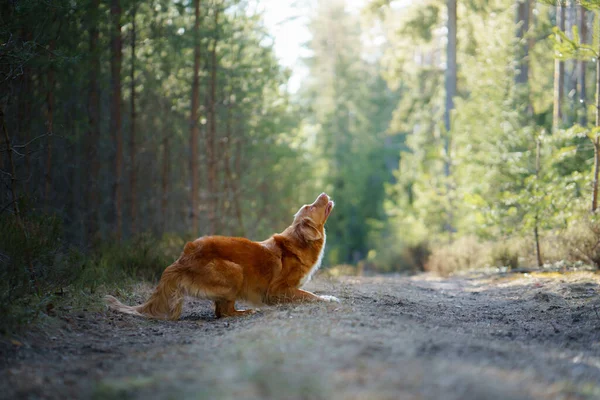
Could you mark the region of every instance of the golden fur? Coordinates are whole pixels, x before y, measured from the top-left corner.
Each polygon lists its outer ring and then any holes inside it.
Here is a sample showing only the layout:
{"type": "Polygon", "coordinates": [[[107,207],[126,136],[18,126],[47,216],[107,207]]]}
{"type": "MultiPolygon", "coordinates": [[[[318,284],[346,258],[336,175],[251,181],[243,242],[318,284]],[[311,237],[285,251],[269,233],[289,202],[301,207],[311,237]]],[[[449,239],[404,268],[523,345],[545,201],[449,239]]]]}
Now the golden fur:
{"type": "Polygon", "coordinates": [[[234,316],[253,312],[253,310],[235,310],[235,300],[242,299],[257,304],[270,304],[301,301],[340,301],[332,296],[319,296],[299,288],[305,283],[319,266],[325,245],[324,225],[334,205],[327,194],[323,193],[312,204],[303,206],[295,216],[292,226],[262,242],[254,242],[244,238],[215,236],[202,237],[186,244],[180,257],[164,271],[157,287],[148,301],[138,306],[125,306],[112,296],[105,296],[109,307],[124,313],[161,319],[178,320],[181,313],[185,295],[213,300],[215,304],[215,313],[217,317],[234,316]]]}

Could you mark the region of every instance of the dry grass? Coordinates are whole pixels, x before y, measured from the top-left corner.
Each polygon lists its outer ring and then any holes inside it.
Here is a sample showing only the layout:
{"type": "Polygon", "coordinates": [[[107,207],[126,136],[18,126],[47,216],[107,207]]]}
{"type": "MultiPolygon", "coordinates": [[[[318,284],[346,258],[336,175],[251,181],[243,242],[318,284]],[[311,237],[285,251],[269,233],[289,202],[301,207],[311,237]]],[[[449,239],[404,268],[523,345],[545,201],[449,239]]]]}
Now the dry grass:
{"type": "Polygon", "coordinates": [[[491,263],[491,256],[489,247],[481,243],[475,237],[463,237],[449,245],[443,245],[438,247],[434,247],[425,267],[426,271],[433,272],[442,276],[447,276],[455,272],[463,270],[469,270],[483,267],[491,263]]]}

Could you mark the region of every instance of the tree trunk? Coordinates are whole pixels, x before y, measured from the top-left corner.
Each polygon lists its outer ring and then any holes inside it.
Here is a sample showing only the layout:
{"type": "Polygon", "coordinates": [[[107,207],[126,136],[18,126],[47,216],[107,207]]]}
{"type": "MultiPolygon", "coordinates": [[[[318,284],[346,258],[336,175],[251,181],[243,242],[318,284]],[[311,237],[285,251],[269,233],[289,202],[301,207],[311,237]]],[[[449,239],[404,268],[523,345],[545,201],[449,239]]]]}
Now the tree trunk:
{"type": "Polygon", "coordinates": [[[111,0],[111,5],[110,12],[112,21],[111,50],[111,131],[115,147],[113,183],[113,199],[115,214],[115,236],[117,241],[121,241],[122,227],[122,145],[121,108],[122,97],[121,94],[121,80],[122,50],[121,27],[121,11],[120,0],[111,0]]]}
{"type": "Polygon", "coordinates": [[[4,114],[4,110],[0,106],[0,124],[6,145],[6,148],[8,163],[10,170],[10,184],[11,200],[14,213],[16,220],[25,241],[25,259],[30,277],[31,282],[37,293],[39,294],[39,288],[31,256],[28,233],[22,218],[19,205],[19,201],[17,188],[16,167],[12,156],[13,154],[13,150],[8,132],[6,128],[4,114]]]}
{"type": "MultiPolygon", "coordinates": [[[[577,120],[573,118],[577,113],[579,107],[577,103],[577,96],[572,96],[577,92],[578,80],[578,70],[579,62],[574,59],[570,59],[564,62],[564,74],[565,78],[564,82],[565,86],[564,93],[568,97],[563,107],[563,118],[562,120],[563,126],[572,126],[577,120]]],[[[577,8],[575,0],[568,0],[565,10],[565,32],[569,39],[573,40],[573,27],[578,25],[577,16],[577,8]]]]}
{"type": "Polygon", "coordinates": [[[242,141],[241,136],[243,135],[238,134],[239,137],[236,142],[236,152],[234,168],[235,174],[235,178],[231,180],[232,187],[233,193],[233,200],[237,222],[237,226],[238,236],[246,236],[246,231],[244,226],[243,217],[240,199],[240,184],[242,165],[242,141]]]}
{"type": "MultiPolygon", "coordinates": [[[[592,205],[591,211],[596,213],[598,202],[598,192],[600,168],[600,134],[597,133],[594,141],[594,175],[593,182],[592,205]]],[[[600,127],[600,57],[596,57],[596,122],[596,127],[600,127]]],[[[598,31],[600,32],[600,20],[596,21],[598,31]]],[[[600,45],[597,50],[600,55],[600,45]]]]}
{"type": "Polygon", "coordinates": [[[536,254],[538,268],[543,266],[543,259],[542,259],[540,243],[538,226],[539,224],[538,216],[536,214],[535,218],[534,233],[534,237],[536,249],[536,254]]]}
{"type": "MultiPolygon", "coordinates": [[[[564,87],[564,62],[558,59],[555,60],[554,85],[554,97],[553,120],[553,129],[554,131],[558,129],[563,118],[563,109],[564,87]]],[[[559,2],[556,8],[556,22],[559,29],[564,32],[565,28],[565,11],[563,5],[559,2]]]]}
{"type": "MultiPolygon", "coordinates": [[[[536,208],[534,227],[534,237],[536,249],[536,255],[538,267],[543,267],[543,261],[541,251],[540,241],[539,234],[539,212],[536,208]]],[[[536,180],[539,180],[540,171],[541,151],[541,141],[538,137],[536,140],[536,180]]]]}
{"type": "MultiPolygon", "coordinates": [[[[587,110],[586,77],[586,62],[583,60],[579,60],[578,88],[580,103],[580,113],[579,124],[584,127],[587,126],[587,110]]],[[[579,22],[581,42],[585,44],[588,34],[586,9],[580,5],[579,8],[579,22]]]]}
{"type": "Polygon", "coordinates": [[[170,141],[169,134],[165,132],[163,140],[163,148],[162,171],[162,184],[161,207],[162,229],[163,233],[167,232],[168,228],[168,197],[169,189],[170,167],[170,141]]]}
{"type": "Polygon", "coordinates": [[[217,4],[215,10],[214,16],[215,36],[211,52],[210,98],[209,109],[209,128],[206,137],[208,186],[208,216],[209,220],[210,234],[215,234],[219,231],[217,215],[217,200],[216,157],[215,149],[216,137],[216,93],[217,79],[216,75],[217,65],[217,57],[216,50],[219,37],[218,33],[219,25],[218,19],[219,17],[219,4],[217,4]]]}
{"type": "MultiPolygon", "coordinates": [[[[49,61],[50,63],[47,76],[46,108],[46,128],[47,136],[45,170],[45,182],[44,197],[46,208],[48,211],[50,207],[50,200],[52,184],[52,158],[53,152],[52,143],[54,108],[55,71],[53,62],[54,60],[55,40],[53,38],[49,44],[49,61]]],[[[52,19],[56,22],[56,17],[52,19]]]]}
{"type": "Polygon", "coordinates": [[[526,85],[528,81],[529,61],[529,42],[525,37],[529,30],[530,18],[530,0],[517,0],[517,31],[516,36],[519,43],[519,48],[518,61],[519,69],[515,79],[516,84],[526,85]]]}
{"type": "MultiPolygon", "coordinates": [[[[28,143],[31,139],[31,104],[34,97],[32,92],[33,88],[31,74],[32,70],[27,64],[23,65],[22,84],[19,96],[18,114],[19,132],[19,136],[24,143],[28,143]]],[[[25,152],[25,176],[31,176],[33,172],[31,164],[31,157],[30,152],[25,152]]],[[[30,178],[21,184],[21,186],[26,193],[34,194],[30,178]]],[[[30,41],[32,36],[31,32],[27,27],[23,27],[23,36],[26,41],[30,41]]],[[[3,165],[0,159],[0,169],[3,165]]]]}
{"type": "Polygon", "coordinates": [[[132,19],[131,46],[130,95],[130,105],[131,113],[129,151],[130,149],[130,180],[129,184],[130,188],[130,202],[131,224],[130,230],[132,235],[137,234],[137,172],[136,155],[137,151],[136,140],[136,121],[135,96],[135,63],[136,57],[135,53],[136,39],[136,17],[137,5],[134,1],[131,18],[132,19]]]}
{"type": "Polygon", "coordinates": [[[88,108],[88,136],[86,141],[87,147],[88,176],[86,194],[86,205],[85,210],[86,214],[87,236],[87,241],[92,242],[95,238],[98,232],[98,201],[99,197],[98,188],[99,163],[97,157],[96,147],[100,138],[100,128],[99,124],[100,112],[98,77],[100,73],[100,62],[98,50],[98,41],[99,37],[98,22],[99,24],[98,15],[100,0],[93,0],[91,3],[92,7],[90,11],[91,20],[90,24],[89,43],[90,54],[89,79],[88,108]]]}
{"type": "Polygon", "coordinates": [[[444,148],[445,152],[444,169],[445,174],[449,207],[448,214],[448,220],[446,224],[446,230],[450,233],[454,232],[453,223],[453,217],[452,202],[450,198],[450,192],[451,190],[449,180],[451,173],[451,112],[454,108],[454,100],[457,90],[457,60],[456,56],[457,48],[457,0],[447,0],[448,22],[447,64],[445,76],[445,86],[446,92],[444,121],[446,130],[445,135],[444,148]]]}
{"type": "Polygon", "coordinates": [[[198,119],[199,97],[199,79],[200,57],[200,0],[194,0],[195,13],[194,34],[194,65],[192,89],[190,124],[190,157],[191,203],[192,231],[194,235],[199,234],[198,217],[198,166],[197,162],[198,154],[198,138],[199,134],[198,119]]]}

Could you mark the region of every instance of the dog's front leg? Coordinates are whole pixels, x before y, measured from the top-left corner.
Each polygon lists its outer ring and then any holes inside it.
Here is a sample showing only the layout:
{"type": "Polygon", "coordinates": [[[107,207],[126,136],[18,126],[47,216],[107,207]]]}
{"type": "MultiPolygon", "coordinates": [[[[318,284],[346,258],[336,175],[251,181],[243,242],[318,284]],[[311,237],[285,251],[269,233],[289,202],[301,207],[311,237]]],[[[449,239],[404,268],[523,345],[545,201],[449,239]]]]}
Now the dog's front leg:
{"type": "Polygon", "coordinates": [[[324,295],[325,296],[320,296],[305,290],[293,288],[270,294],[268,300],[270,304],[282,303],[303,302],[319,301],[332,302],[341,302],[336,297],[324,295]]]}

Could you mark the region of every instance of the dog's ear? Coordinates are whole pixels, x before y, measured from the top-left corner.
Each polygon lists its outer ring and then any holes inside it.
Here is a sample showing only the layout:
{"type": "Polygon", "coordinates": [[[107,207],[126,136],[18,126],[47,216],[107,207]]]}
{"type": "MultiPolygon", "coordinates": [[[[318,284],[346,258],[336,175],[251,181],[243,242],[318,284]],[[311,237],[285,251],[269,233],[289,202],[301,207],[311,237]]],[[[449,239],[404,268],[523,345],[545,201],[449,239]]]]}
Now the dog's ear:
{"type": "Polygon", "coordinates": [[[299,235],[308,241],[314,241],[318,240],[322,238],[322,234],[319,230],[310,219],[304,219],[297,225],[297,231],[299,235]]]}

